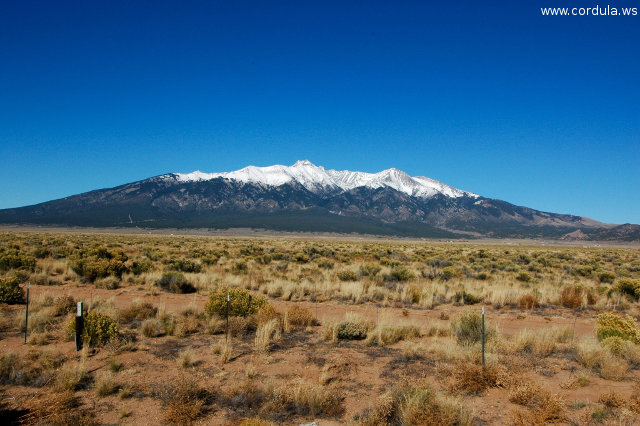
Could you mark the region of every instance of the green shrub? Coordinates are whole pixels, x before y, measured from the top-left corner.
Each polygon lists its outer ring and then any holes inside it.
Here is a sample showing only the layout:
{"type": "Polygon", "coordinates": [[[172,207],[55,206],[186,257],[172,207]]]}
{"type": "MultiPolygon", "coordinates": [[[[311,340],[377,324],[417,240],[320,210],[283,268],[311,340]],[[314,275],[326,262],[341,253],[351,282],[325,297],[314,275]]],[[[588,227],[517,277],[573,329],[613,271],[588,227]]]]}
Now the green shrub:
{"type": "Polygon", "coordinates": [[[640,280],[637,280],[629,278],[622,278],[609,290],[612,292],[617,292],[621,294],[625,295],[632,299],[638,300],[640,297],[640,280]]]}
{"type": "Polygon", "coordinates": [[[596,333],[598,340],[603,341],[608,338],[613,337],[618,337],[622,339],[631,341],[636,344],[640,344],[640,330],[638,327],[634,318],[629,315],[624,316],[610,312],[598,315],[596,319],[596,333]]]}
{"type": "Polygon", "coordinates": [[[523,271],[521,271],[516,277],[517,280],[523,282],[530,282],[532,278],[531,277],[527,272],[523,271]]]}
{"type": "Polygon", "coordinates": [[[167,269],[171,271],[175,271],[189,273],[197,273],[201,272],[202,268],[201,264],[196,262],[191,261],[187,259],[179,259],[175,260],[171,260],[167,265],[167,269]]]}
{"type": "Polygon", "coordinates": [[[454,301],[458,303],[461,303],[467,305],[471,305],[479,303],[481,300],[481,298],[474,295],[466,292],[467,291],[458,291],[454,296],[454,301]]]}
{"type": "Polygon", "coordinates": [[[70,262],[70,266],[74,272],[92,282],[99,278],[103,278],[109,276],[121,277],[123,273],[127,271],[125,263],[128,259],[121,249],[115,248],[110,250],[102,246],[100,246],[86,253],[81,253],[74,256],[70,262]]]}
{"type": "Polygon", "coordinates": [[[461,275],[460,270],[454,266],[446,266],[448,267],[444,267],[439,275],[442,280],[447,281],[453,278],[458,277],[461,275]]]}
{"type": "Polygon", "coordinates": [[[379,265],[370,263],[369,264],[361,265],[359,269],[359,272],[360,276],[366,276],[372,279],[381,271],[381,267],[379,265]]]}
{"type": "Polygon", "coordinates": [[[24,303],[25,299],[24,291],[19,285],[18,278],[5,278],[0,281],[0,303],[15,304],[19,304],[24,303]]]}
{"type": "Polygon", "coordinates": [[[335,263],[327,259],[322,259],[317,262],[319,268],[329,269],[333,269],[335,263]]]}
{"type": "Polygon", "coordinates": [[[343,340],[361,340],[366,338],[367,336],[368,329],[367,325],[361,322],[349,321],[345,321],[338,324],[336,328],[336,335],[338,339],[343,340]]]}
{"type": "Polygon", "coordinates": [[[231,269],[231,272],[236,275],[245,274],[247,273],[248,269],[247,263],[243,261],[239,261],[234,263],[231,269]]]}
{"type": "Polygon", "coordinates": [[[616,277],[615,273],[608,271],[604,271],[599,273],[598,277],[600,282],[603,283],[613,283],[616,277]]]}
{"type": "Polygon", "coordinates": [[[357,280],[357,276],[355,272],[348,270],[344,270],[339,272],[338,271],[337,277],[342,281],[355,281],[357,280]]]}
{"type": "Polygon", "coordinates": [[[253,296],[245,289],[233,287],[225,291],[219,291],[210,295],[208,302],[205,305],[205,312],[210,316],[217,315],[222,316],[226,316],[227,308],[227,294],[229,294],[229,316],[240,316],[244,317],[258,312],[266,303],[266,298],[259,296],[253,296]]]}
{"type": "Polygon", "coordinates": [[[150,261],[146,259],[141,259],[143,260],[134,261],[132,264],[131,269],[130,267],[131,271],[134,275],[139,275],[143,273],[148,272],[153,269],[153,263],[150,261]]]}
{"type": "Polygon", "coordinates": [[[208,256],[202,257],[202,263],[209,266],[217,264],[218,260],[219,262],[219,257],[218,257],[214,255],[212,256],[208,256]]]}
{"type": "Polygon", "coordinates": [[[35,267],[36,261],[34,257],[28,254],[21,252],[17,246],[6,248],[0,248],[0,271],[6,271],[12,269],[24,269],[33,271],[35,267]]]}
{"type": "Polygon", "coordinates": [[[415,275],[407,268],[403,266],[397,266],[391,269],[390,276],[394,280],[402,282],[411,280],[415,278],[415,275]]]}
{"type": "Polygon", "coordinates": [[[395,260],[390,259],[390,258],[385,256],[380,258],[380,264],[386,266],[394,267],[400,265],[400,262],[395,260]]]}
{"type": "Polygon", "coordinates": [[[192,293],[196,292],[196,288],[186,279],[182,273],[174,272],[165,272],[157,282],[156,280],[156,285],[165,291],[175,293],[181,294],[192,293]]]}
{"type": "Polygon", "coordinates": [[[618,336],[611,336],[602,340],[601,343],[602,346],[608,349],[615,355],[620,356],[626,345],[626,340],[618,336]]]}
{"type": "MultiPolygon", "coordinates": [[[[481,341],[482,337],[482,318],[480,313],[474,310],[468,310],[460,313],[460,314],[451,324],[452,330],[459,344],[470,345],[481,341]]],[[[495,330],[485,323],[485,340],[487,340],[495,334],[495,330]]]]}
{"type": "Polygon", "coordinates": [[[574,275],[582,276],[584,277],[588,277],[592,276],[593,268],[589,266],[583,266],[581,267],[575,267],[573,270],[574,275]]]}
{"type": "Polygon", "coordinates": [[[47,257],[52,254],[51,253],[50,251],[47,247],[43,247],[42,246],[35,248],[33,251],[33,256],[39,259],[43,259],[47,257]]]}
{"type": "MultiPolygon", "coordinates": [[[[95,311],[91,311],[85,316],[82,337],[84,342],[85,342],[90,346],[99,346],[109,342],[111,340],[117,338],[119,329],[116,321],[108,316],[95,311]]],[[[75,334],[76,328],[76,320],[74,316],[69,323],[69,330],[72,335],[75,334]]]]}

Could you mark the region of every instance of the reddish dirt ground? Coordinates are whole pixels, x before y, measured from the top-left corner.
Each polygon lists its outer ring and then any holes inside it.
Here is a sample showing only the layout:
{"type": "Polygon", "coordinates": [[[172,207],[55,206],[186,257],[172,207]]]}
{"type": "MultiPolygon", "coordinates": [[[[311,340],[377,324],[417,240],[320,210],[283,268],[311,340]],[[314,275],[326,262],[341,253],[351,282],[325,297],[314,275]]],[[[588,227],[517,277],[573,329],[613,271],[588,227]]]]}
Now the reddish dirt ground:
{"type": "MultiPolygon", "coordinates": [[[[359,342],[342,342],[334,344],[325,341],[316,328],[287,336],[267,355],[256,354],[252,347],[253,338],[233,339],[234,347],[230,363],[223,365],[217,362],[209,347],[225,338],[201,333],[185,337],[139,338],[137,351],[119,354],[117,359],[125,365],[117,377],[121,384],[130,384],[143,391],[140,397],[121,399],[116,396],[96,398],[91,388],[77,392],[86,401],[95,401],[91,407],[100,422],[107,424],[158,424],[162,422],[161,402],[151,396],[158,387],[173,380],[185,371],[176,367],[178,353],[185,348],[191,348],[197,361],[194,373],[203,387],[214,390],[227,389],[245,380],[247,365],[254,365],[258,382],[281,381],[299,377],[318,384],[324,365],[343,392],[345,412],[340,419],[314,419],[310,416],[287,419],[288,424],[308,423],[317,420],[320,425],[342,424],[375,404],[377,396],[403,376],[428,377],[440,383],[446,380],[450,367],[430,359],[409,362],[402,360],[400,344],[382,348],[370,348],[359,342]],[[122,419],[122,413],[131,413],[122,419]]],[[[151,294],[132,286],[116,290],[95,289],[91,286],[64,285],[60,286],[31,286],[32,300],[46,293],[53,295],[69,294],[89,304],[98,299],[106,300],[112,298],[116,307],[124,308],[138,298],[156,306],[164,305],[167,311],[180,312],[193,303],[201,310],[208,298],[204,295],[151,294]]],[[[486,306],[486,322],[495,325],[501,332],[509,335],[525,328],[535,329],[554,326],[575,326],[576,339],[593,335],[594,315],[591,311],[575,314],[571,310],[559,309],[528,311],[505,308],[499,310],[486,306]]],[[[569,364],[578,365],[563,358],[549,357],[545,366],[532,373],[533,378],[568,401],[596,402],[601,393],[612,390],[628,396],[632,392],[638,377],[638,371],[631,371],[626,381],[614,382],[591,375],[589,387],[566,389],[573,376],[569,364]]],[[[347,305],[334,302],[317,303],[271,300],[276,309],[283,311],[293,302],[317,313],[320,322],[342,320],[347,312],[358,313],[374,322],[378,318],[399,318],[425,327],[428,319],[439,321],[443,312],[451,316],[465,307],[442,306],[432,310],[408,309],[370,305],[347,305]]],[[[492,388],[482,397],[466,397],[465,402],[481,420],[489,424],[507,424],[510,411],[521,407],[509,402],[506,389],[492,388]]],[[[72,342],[60,342],[42,346],[25,345],[22,334],[6,335],[0,342],[0,353],[12,352],[22,357],[34,350],[62,354],[68,359],[79,358],[72,342]]],[[[46,392],[47,388],[13,386],[4,390],[11,406],[28,407],[37,403],[41,392],[46,392]]],[[[199,424],[233,424],[241,420],[226,408],[206,414],[199,424]]],[[[94,374],[105,370],[109,352],[103,348],[89,354],[86,362],[87,368],[94,374]]],[[[428,348],[431,338],[423,336],[420,341],[428,348]]],[[[569,414],[578,422],[581,410],[569,414]]]]}

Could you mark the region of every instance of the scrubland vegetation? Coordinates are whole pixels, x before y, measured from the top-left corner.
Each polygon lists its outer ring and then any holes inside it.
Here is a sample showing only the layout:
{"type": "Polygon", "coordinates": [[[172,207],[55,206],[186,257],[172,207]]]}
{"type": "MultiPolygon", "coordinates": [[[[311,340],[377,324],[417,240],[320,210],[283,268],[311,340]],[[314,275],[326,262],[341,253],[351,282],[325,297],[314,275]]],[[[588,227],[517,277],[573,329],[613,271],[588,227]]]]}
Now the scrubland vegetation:
{"type": "Polygon", "coordinates": [[[260,239],[7,232],[0,234],[0,420],[31,424],[168,423],[298,424],[320,419],[339,423],[408,425],[413,424],[635,424],[640,421],[640,331],[637,320],[640,310],[640,251],[636,248],[581,248],[422,242],[341,241],[293,239],[260,239]],[[84,350],[75,353],[74,338],[76,301],[85,302],[84,350]],[[28,327],[25,323],[26,285],[31,283],[28,327]],[[485,365],[481,354],[483,306],[485,310],[485,365]]]}

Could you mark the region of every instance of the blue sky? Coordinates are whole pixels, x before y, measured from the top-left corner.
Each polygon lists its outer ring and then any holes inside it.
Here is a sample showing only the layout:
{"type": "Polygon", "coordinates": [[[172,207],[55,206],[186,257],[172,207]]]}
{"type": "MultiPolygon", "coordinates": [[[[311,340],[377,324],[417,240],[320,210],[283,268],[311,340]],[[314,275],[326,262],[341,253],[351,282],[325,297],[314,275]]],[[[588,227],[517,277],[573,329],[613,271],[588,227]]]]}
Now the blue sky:
{"type": "MultiPolygon", "coordinates": [[[[99,188],[109,187],[172,171],[229,171],[249,165],[291,164],[303,158],[328,168],[377,171],[394,166],[413,175],[425,175],[466,190],[545,211],[578,214],[613,223],[640,222],[640,16],[542,17],[540,6],[595,6],[588,2],[510,0],[502,2],[303,1],[239,2],[4,1],[0,10],[0,209],[31,204],[99,188]]],[[[623,1],[609,4],[621,7],[633,4],[623,1]]]]}

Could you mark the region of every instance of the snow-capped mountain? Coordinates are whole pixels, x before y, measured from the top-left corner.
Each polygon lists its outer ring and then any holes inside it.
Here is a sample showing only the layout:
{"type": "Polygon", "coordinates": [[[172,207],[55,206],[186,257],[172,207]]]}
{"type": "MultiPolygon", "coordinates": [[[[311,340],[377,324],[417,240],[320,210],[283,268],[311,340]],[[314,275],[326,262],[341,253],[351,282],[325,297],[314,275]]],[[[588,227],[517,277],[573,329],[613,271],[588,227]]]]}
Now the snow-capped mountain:
{"type": "Polygon", "coordinates": [[[385,187],[389,187],[413,197],[430,197],[440,194],[455,198],[465,196],[478,198],[478,195],[457,189],[436,180],[421,176],[413,177],[398,169],[392,168],[376,173],[370,173],[346,170],[340,171],[329,169],[315,165],[308,160],[298,161],[291,166],[277,165],[262,167],[249,166],[232,172],[212,173],[204,173],[200,171],[189,173],[175,173],[164,176],[168,179],[174,179],[180,182],[194,182],[211,180],[217,178],[224,178],[242,182],[278,186],[289,183],[296,182],[310,191],[315,192],[338,189],[344,191],[362,187],[375,189],[385,187]]]}
{"type": "Polygon", "coordinates": [[[640,241],[640,225],[608,225],[584,217],[543,212],[460,190],[426,177],[413,177],[395,168],[375,173],[329,170],[306,161],[298,161],[293,166],[246,167],[237,171],[216,173],[171,173],[107,189],[97,190],[31,206],[0,210],[0,224],[39,224],[73,226],[162,228],[255,228],[286,231],[357,233],[422,237],[455,238],[491,237],[592,239],[640,241]]]}

